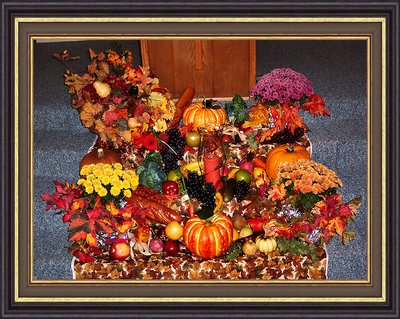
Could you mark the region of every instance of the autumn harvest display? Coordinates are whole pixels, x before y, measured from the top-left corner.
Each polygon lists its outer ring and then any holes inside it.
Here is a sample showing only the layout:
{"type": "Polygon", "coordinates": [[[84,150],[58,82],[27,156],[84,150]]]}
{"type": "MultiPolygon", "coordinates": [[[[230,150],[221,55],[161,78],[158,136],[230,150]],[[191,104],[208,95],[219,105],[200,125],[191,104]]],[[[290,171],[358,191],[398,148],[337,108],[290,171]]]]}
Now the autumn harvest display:
{"type": "MultiPolygon", "coordinates": [[[[356,216],[360,201],[359,197],[344,204],[340,190],[342,183],[334,171],[313,160],[302,113],[307,112],[315,116],[328,116],[323,99],[315,93],[310,81],[303,75],[287,68],[277,69],[263,76],[249,93],[248,103],[239,95],[233,96],[232,101],[224,103],[214,99],[195,96],[196,92],[189,86],[176,101],[149,68],[133,66],[133,53],[115,44],[113,49],[97,53],[89,49],[90,62],[84,74],[75,74],[68,64],[64,79],[72,98],[72,106],[79,114],[82,125],[97,135],[97,141],[80,162],[80,177],[74,182],[55,181],[55,193],[42,195],[47,210],[53,209],[60,213],[69,230],[68,249],[74,257],[74,269],[77,278],[186,279],[287,279],[326,278],[326,245],[336,235],[346,244],[356,235],[348,226],[356,216]]],[[[53,56],[64,63],[78,59],[65,52],[53,56]]]]}

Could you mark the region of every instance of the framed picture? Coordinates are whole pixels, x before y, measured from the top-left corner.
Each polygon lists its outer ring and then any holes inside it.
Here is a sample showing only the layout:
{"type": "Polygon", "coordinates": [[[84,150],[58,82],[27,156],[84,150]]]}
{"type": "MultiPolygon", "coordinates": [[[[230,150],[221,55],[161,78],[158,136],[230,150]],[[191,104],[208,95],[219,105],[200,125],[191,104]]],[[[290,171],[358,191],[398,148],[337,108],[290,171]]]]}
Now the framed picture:
{"type": "MultiPolygon", "coordinates": [[[[111,12],[102,14],[86,7],[91,3],[80,2],[18,5],[12,3],[4,5],[3,18],[6,26],[3,36],[3,91],[2,116],[4,120],[2,159],[4,163],[2,217],[2,255],[8,258],[1,264],[2,281],[6,289],[2,294],[2,311],[5,317],[28,313],[33,316],[55,316],[84,314],[88,317],[122,315],[149,317],[181,316],[214,317],[274,317],[288,315],[329,317],[335,315],[362,317],[372,314],[376,317],[398,315],[398,202],[398,162],[397,158],[398,130],[398,54],[398,7],[388,1],[362,10],[359,3],[344,7],[329,3],[314,5],[287,2],[277,5],[260,2],[249,5],[237,2],[228,6],[190,2],[178,3],[140,4],[103,5],[111,12]],[[50,57],[55,53],[62,53],[66,48],[70,55],[82,55],[76,65],[77,71],[84,71],[87,64],[83,54],[89,47],[102,52],[116,41],[134,52],[134,63],[143,65],[143,44],[155,40],[238,41],[249,40],[256,45],[254,49],[257,79],[274,68],[289,67],[307,75],[330,109],[332,116],[322,119],[307,118],[314,159],[332,166],[343,182],[344,196],[362,196],[360,213],[353,225],[357,235],[354,241],[345,246],[337,240],[328,244],[327,278],[320,280],[220,280],[200,279],[194,280],[126,279],[104,280],[73,279],[73,264],[65,246],[68,238],[66,227],[57,215],[46,213],[40,195],[51,191],[53,178],[61,180],[79,175],[79,162],[94,142],[96,137],[81,126],[78,113],[70,107],[70,98],[63,80],[65,66],[50,57]]],[[[201,63],[196,59],[196,68],[201,68],[201,63]]]]}

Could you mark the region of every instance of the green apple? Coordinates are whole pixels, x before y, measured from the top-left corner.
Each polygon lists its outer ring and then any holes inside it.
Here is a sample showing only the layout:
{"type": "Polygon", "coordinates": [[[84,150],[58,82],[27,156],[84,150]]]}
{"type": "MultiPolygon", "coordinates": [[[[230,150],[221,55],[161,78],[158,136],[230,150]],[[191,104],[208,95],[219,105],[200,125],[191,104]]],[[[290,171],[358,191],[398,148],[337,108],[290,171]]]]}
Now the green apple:
{"type": "Polygon", "coordinates": [[[199,146],[201,141],[201,137],[199,133],[197,132],[191,131],[187,133],[185,137],[185,141],[188,146],[195,147],[199,146]]]}
{"type": "Polygon", "coordinates": [[[251,173],[246,170],[242,169],[240,169],[236,172],[235,177],[236,181],[238,182],[243,180],[244,181],[247,183],[250,183],[251,181],[251,173]]]}

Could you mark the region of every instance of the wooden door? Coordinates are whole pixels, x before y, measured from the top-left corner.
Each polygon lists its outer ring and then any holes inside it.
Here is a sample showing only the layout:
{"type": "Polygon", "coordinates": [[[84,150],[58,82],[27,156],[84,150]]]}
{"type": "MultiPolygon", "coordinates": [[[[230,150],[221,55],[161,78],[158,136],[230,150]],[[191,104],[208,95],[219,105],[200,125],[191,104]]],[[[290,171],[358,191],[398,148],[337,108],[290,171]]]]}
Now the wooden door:
{"type": "Polygon", "coordinates": [[[246,98],[249,94],[249,89],[255,85],[256,75],[255,40],[141,40],[142,66],[150,66],[151,70],[160,80],[160,86],[165,87],[172,92],[173,98],[178,98],[187,86],[193,86],[195,90],[195,97],[202,96],[209,98],[228,98],[237,93],[246,98]]]}

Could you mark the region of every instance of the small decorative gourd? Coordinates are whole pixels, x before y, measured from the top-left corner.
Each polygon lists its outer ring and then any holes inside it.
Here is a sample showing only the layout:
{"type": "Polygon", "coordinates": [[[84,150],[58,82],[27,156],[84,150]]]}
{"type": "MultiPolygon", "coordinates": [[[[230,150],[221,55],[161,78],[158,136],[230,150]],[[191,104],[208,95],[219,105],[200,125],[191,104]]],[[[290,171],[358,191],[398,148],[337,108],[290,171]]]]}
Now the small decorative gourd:
{"type": "Polygon", "coordinates": [[[267,254],[277,249],[277,245],[276,241],[274,237],[270,237],[258,236],[255,241],[257,249],[261,252],[267,254]]]}

